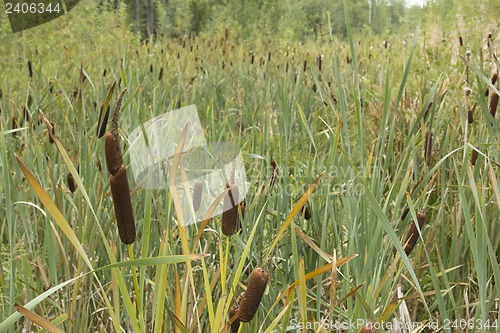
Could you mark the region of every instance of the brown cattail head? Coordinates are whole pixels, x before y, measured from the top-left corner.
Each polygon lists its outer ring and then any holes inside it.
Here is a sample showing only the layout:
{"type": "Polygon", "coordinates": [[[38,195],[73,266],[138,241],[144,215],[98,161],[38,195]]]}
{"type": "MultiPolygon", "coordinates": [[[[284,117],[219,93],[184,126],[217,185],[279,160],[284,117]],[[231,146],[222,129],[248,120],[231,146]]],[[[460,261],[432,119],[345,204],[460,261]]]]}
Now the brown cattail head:
{"type": "Polygon", "coordinates": [[[237,333],[239,329],[240,324],[240,320],[238,317],[238,307],[235,305],[234,305],[230,308],[229,313],[229,319],[231,327],[231,333],[237,333]]]}
{"type": "Polygon", "coordinates": [[[305,220],[310,220],[311,218],[311,216],[309,208],[307,203],[302,207],[301,212],[301,213],[305,220]]]}
{"type": "Polygon", "coordinates": [[[269,276],[262,268],[256,268],[251,274],[246,290],[243,295],[238,312],[238,318],[243,322],[249,322],[252,320],[256,313],[266,288],[269,276]]]}
{"type": "Polygon", "coordinates": [[[33,77],[33,72],[32,63],[30,59],[28,62],[29,77],[32,79],[33,77]]]}
{"type": "Polygon", "coordinates": [[[116,136],[110,132],[107,132],[105,136],[105,154],[108,170],[111,175],[115,175],[123,164],[122,153],[121,153],[119,136],[116,136]]]}
{"type": "Polygon", "coordinates": [[[476,149],[472,150],[471,157],[471,164],[474,165],[475,165],[478,157],[478,151],[476,150],[477,148],[476,146],[476,149]]]}
{"type": "Polygon", "coordinates": [[[474,117],[473,112],[469,107],[467,114],[468,114],[468,122],[469,124],[473,124],[474,117]]]}
{"type": "Polygon", "coordinates": [[[429,131],[426,133],[425,144],[425,150],[424,152],[426,164],[429,165],[431,164],[432,152],[432,145],[433,135],[431,131],[429,131]]]}
{"type": "Polygon", "coordinates": [[[459,43],[460,47],[463,47],[463,40],[462,36],[459,36],[459,43]]]}
{"type": "Polygon", "coordinates": [[[162,80],[163,72],[163,67],[161,67],[160,72],[158,78],[158,80],[162,80]]]}
{"type": "Polygon", "coordinates": [[[490,112],[491,116],[494,118],[496,114],[496,112],[498,105],[499,99],[499,95],[495,93],[493,93],[490,99],[490,106],[489,104],[490,112]]]}
{"type": "Polygon", "coordinates": [[[134,218],[128,180],[125,167],[123,164],[115,174],[111,176],[110,182],[112,195],[120,238],[124,244],[132,244],[135,240],[136,234],[134,218]]]}
{"type": "MultiPolygon", "coordinates": [[[[498,73],[494,73],[491,78],[491,81],[492,85],[495,85],[498,79],[498,73]]],[[[487,87],[485,91],[485,94],[483,95],[488,96],[489,94],[489,88],[487,87]]]]}
{"type": "Polygon", "coordinates": [[[229,236],[233,235],[237,231],[238,225],[238,208],[239,196],[238,187],[235,185],[231,185],[227,184],[228,192],[225,196],[223,202],[222,225],[222,231],[224,235],[229,236]]]}
{"type": "MultiPolygon", "coordinates": [[[[414,222],[411,223],[410,229],[407,236],[404,249],[407,256],[408,255],[409,255],[414,247],[418,239],[419,235],[419,233],[416,226],[414,222]]],[[[420,213],[416,215],[420,231],[422,229],[425,221],[425,215],[420,213]]]]}
{"type": "Polygon", "coordinates": [[[105,68],[103,72],[103,76],[104,78],[107,74],[107,69],[105,68]]]}
{"type": "Polygon", "coordinates": [[[67,177],[67,184],[69,189],[73,194],[76,190],[77,186],[74,179],[73,174],[72,176],[71,172],[68,172],[67,177]]]}
{"type": "Polygon", "coordinates": [[[199,181],[196,181],[194,185],[193,194],[193,205],[194,211],[198,211],[200,207],[201,203],[202,194],[203,190],[203,182],[199,181]]]}

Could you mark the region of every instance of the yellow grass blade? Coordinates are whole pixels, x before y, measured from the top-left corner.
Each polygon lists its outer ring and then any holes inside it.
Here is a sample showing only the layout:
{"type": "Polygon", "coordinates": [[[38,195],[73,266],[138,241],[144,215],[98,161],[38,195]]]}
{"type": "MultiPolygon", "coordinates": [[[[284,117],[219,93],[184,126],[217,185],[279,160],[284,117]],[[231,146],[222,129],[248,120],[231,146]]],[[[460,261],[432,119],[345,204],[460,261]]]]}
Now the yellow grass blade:
{"type": "Polygon", "coordinates": [[[63,333],[65,332],[61,330],[55,326],[49,321],[45,319],[31,311],[21,305],[17,304],[14,304],[14,308],[21,314],[25,317],[50,333],[63,333]]]}

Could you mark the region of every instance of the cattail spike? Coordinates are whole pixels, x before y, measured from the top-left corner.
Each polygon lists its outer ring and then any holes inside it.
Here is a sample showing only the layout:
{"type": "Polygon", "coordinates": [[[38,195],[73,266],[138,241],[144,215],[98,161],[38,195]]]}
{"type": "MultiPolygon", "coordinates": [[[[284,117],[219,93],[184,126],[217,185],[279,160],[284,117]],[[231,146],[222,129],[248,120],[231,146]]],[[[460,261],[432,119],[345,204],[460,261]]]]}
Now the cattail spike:
{"type": "Polygon", "coordinates": [[[254,317],[256,313],[266,288],[269,276],[262,268],[256,268],[251,274],[246,290],[243,295],[242,301],[240,302],[240,306],[238,310],[238,317],[241,322],[250,322],[254,317]]]}
{"type": "Polygon", "coordinates": [[[231,333],[237,333],[239,329],[240,325],[240,320],[238,317],[238,307],[235,305],[234,305],[230,308],[229,313],[229,317],[231,328],[231,333]]]}
{"type": "Polygon", "coordinates": [[[499,95],[495,93],[493,93],[490,99],[490,113],[493,118],[495,118],[496,113],[498,105],[499,99],[499,95]]]}
{"type": "Polygon", "coordinates": [[[233,235],[237,231],[238,227],[238,208],[239,196],[238,187],[235,185],[229,186],[231,185],[227,184],[228,189],[228,193],[225,195],[223,203],[222,224],[222,231],[224,235],[229,236],[233,235]]]}
{"type": "Polygon", "coordinates": [[[118,226],[118,229],[121,241],[125,244],[132,244],[135,240],[136,235],[135,224],[128,180],[125,167],[123,164],[114,176],[112,174],[110,181],[112,196],[114,204],[114,208],[118,226]]]}
{"type": "MultiPolygon", "coordinates": [[[[408,255],[409,255],[413,249],[419,237],[419,233],[416,226],[414,222],[411,223],[410,229],[407,236],[404,249],[407,256],[408,255]]],[[[425,220],[425,215],[423,214],[417,214],[416,216],[420,231],[421,230],[422,230],[425,220]]]]}

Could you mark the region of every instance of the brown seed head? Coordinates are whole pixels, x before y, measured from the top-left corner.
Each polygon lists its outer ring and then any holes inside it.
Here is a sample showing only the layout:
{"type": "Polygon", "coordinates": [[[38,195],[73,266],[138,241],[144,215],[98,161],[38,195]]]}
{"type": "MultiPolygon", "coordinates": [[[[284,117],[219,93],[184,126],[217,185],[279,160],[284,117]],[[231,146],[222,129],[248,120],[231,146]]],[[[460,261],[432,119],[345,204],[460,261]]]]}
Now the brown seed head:
{"type": "Polygon", "coordinates": [[[256,268],[251,274],[246,290],[243,295],[238,312],[238,318],[243,322],[248,322],[252,320],[256,313],[266,288],[269,276],[262,268],[256,268]]]}
{"type": "Polygon", "coordinates": [[[238,223],[238,208],[239,196],[238,187],[235,185],[230,186],[228,183],[227,186],[229,189],[227,194],[225,195],[223,203],[222,224],[222,231],[224,235],[229,236],[233,235],[237,231],[238,223]]]}
{"type": "Polygon", "coordinates": [[[490,112],[491,116],[494,118],[496,114],[497,106],[498,108],[499,97],[500,96],[495,93],[493,93],[490,99],[490,106],[489,104],[490,112]]]}
{"type": "Polygon", "coordinates": [[[73,175],[69,172],[68,171],[67,178],[67,182],[69,190],[73,193],[76,191],[77,186],[74,179],[73,175]]]}
{"type": "Polygon", "coordinates": [[[134,242],[136,235],[135,224],[128,180],[125,167],[123,164],[115,174],[110,177],[110,182],[112,195],[114,204],[114,208],[116,216],[120,238],[124,244],[130,244],[134,242]]]}
{"type": "MultiPolygon", "coordinates": [[[[471,157],[471,164],[474,165],[475,165],[478,157],[478,151],[476,150],[472,150],[471,157]]],[[[477,150],[477,147],[476,148],[477,150]]]]}
{"type": "Polygon", "coordinates": [[[115,175],[121,167],[123,163],[122,155],[120,147],[120,141],[118,136],[116,136],[110,132],[107,132],[105,136],[105,154],[108,170],[111,175],[115,175]]]}
{"type": "MultiPolygon", "coordinates": [[[[419,236],[419,233],[416,226],[414,222],[412,220],[412,223],[406,239],[404,250],[405,250],[406,255],[409,255],[415,246],[419,236]]],[[[425,221],[425,215],[420,213],[416,215],[420,231],[422,229],[425,221]]]]}

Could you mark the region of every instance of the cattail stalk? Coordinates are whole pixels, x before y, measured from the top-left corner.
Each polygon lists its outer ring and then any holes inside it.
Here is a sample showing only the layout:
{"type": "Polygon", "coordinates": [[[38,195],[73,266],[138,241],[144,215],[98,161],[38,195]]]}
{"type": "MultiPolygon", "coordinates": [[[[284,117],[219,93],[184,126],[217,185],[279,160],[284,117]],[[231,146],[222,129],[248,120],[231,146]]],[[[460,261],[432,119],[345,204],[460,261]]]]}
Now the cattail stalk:
{"type": "Polygon", "coordinates": [[[238,307],[235,305],[234,305],[230,308],[229,312],[229,316],[231,328],[231,333],[237,333],[239,329],[240,325],[240,320],[238,317],[238,307]],[[234,319],[232,322],[231,320],[234,318],[234,319]]]}
{"type": "Polygon", "coordinates": [[[251,274],[247,287],[246,291],[244,293],[238,309],[238,317],[241,322],[250,322],[254,317],[256,313],[266,288],[269,276],[262,268],[256,268],[251,274]]]}
{"type": "Polygon", "coordinates": [[[118,133],[118,118],[124,94],[127,89],[125,88],[121,93],[117,101],[113,114],[110,131],[106,133],[105,140],[105,151],[107,167],[110,174],[110,183],[115,213],[117,221],[120,238],[124,244],[132,244],[135,240],[136,234],[134,218],[128,180],[125,168],[120,147],[120,141],[118,133]]]}

